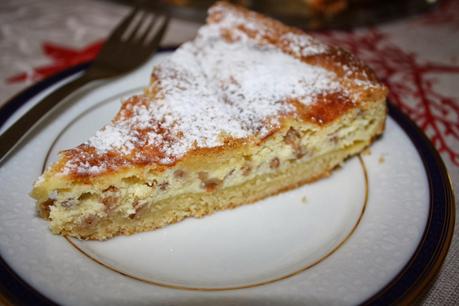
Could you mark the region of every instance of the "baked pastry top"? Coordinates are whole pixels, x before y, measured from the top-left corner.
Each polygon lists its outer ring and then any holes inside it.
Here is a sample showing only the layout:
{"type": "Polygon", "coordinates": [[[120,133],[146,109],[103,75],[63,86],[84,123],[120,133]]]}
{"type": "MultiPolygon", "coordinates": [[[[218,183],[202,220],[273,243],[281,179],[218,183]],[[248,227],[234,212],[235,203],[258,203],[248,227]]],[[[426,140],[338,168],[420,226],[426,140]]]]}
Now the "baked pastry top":
{"type": "Polygon", "coordinates": [[[160,227],[190,216],[204,216],[214,211],[245,204],[316,179],[327,174],[347,157],[364,149],[384,128],[387,90],[376,78],[371,69],[342,49],[324,44],[299,30],[245,9],[221,2],[210,8],[207,24],[202,27],[193,41],[185,43],[166,59],[153,68],[150,84],[142,94],[125,100],[114,119],[83,144],[60,153],[59,160],[46,171],[35,184],[31,195],[36,199],[40,216],[50,219],[52,232],[88,239],[104,239],[121,234],[130,234],[160,227]]]}
{"type": "Polygon", "coordinates": [[[299,30],[247,10],[224,3],[218,3],[209,10],[208,25],[201,28],[194,41],[184,44],[169,58],[153,69],[150,86],[143,95],[134,96],[123,103],[121,109],[112,122],[96,133],[96,135],[80,146],[63,152],[65,161],[57,171],[63,174],[81,177],[98,175],[131,165],[156,164],[159,169],[170,166],[188,154],[205,154],[209,149],[222,148],[241,142],[259,142],[279,128],[281,121],[288,117],[295,117],[321,126],[332,121],[351,108],[357,108],[362,101],[369,99],[379,100],[386,95],[386,88],[378,82],[373,72],[345,51],[321,43],[299,30]]]}

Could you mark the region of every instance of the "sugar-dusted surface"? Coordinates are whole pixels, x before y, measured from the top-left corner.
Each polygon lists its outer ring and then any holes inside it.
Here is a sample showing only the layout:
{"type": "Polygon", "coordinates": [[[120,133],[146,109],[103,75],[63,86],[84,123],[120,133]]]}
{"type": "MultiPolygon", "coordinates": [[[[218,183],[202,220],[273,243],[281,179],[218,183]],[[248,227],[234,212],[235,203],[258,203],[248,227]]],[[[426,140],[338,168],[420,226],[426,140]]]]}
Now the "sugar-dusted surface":
{"type": "MultiPolygon", "coordinates": [[[[343,87],[335,70],[308,63],[304,59],[329,52],[329,47],[320,43],[298,30],[290,28],[270,19],[220,3],[210,10],[209,23],[201,28],[195,40],[183,45],[168,59],[153,69],[152,82],[145,95],[137,96],[127,100],[113,122],[99,131],[83,145],[65,152],[68,160],[63,169],[64,174],[94,175],[123,165],[153,163],[167,165],[175,162],[192,149],[223,146],[226,139],[258,139],[267,135],[280,124],[281,118],[285,116],[297,116],[298,104],[303,108],[338,94],[344,102],[353,102],[354,96],[343,87]]],[[[360,83],[368,83],[365,79],[360,83]]]]}

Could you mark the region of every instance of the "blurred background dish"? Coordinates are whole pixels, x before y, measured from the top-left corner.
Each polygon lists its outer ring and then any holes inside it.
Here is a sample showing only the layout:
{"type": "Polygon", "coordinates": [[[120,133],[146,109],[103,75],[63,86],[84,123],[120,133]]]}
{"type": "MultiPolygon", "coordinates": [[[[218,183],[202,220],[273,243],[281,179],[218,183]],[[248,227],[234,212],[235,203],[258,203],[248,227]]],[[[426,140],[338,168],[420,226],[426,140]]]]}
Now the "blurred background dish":
{"type": "MultiPolygon", "coordinates": [[[[307,29],[351,28],[360,26],[377,24],[400,18],[423,13],[434,8],[441,0],[387,0],[383,1],[373,0],[285,0],[281,1],[275,0],[230,0],[229,2],[244,6],[280,20],[288,24],[307,29]]],[[[138,4],[150,6],[156,10],[166,11],[174,17],[195,21],[204,22],[207,8],[216,1],[214,0],[110,0],[126,4],[138,4]]]]}

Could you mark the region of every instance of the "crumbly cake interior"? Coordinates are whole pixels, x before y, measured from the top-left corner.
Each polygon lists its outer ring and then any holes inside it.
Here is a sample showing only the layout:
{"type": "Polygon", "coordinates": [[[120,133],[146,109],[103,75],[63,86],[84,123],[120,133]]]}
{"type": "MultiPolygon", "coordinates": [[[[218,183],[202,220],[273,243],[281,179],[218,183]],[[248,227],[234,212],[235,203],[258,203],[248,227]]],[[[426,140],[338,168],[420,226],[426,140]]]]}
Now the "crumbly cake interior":
{"type": "Polygon", "coordinates": [[[304,33],[252,12],[220,2],[210,9],[208,23],[201,28],[195,40],[183,45],[166,60],[153,68],[151,84],[143,94],[126,100],[113,121],[82,145],[62,152],[58,162],[49,168],[36,183],[32,192],[41,216],[50,220],[51,230],[55,233],[87,239],[102,239],[154,229],[190,216],[203,216],[215,211],[251,202],[324,176],[347,157],[360,151],[383,131],[386,112],[385,99],[387,92],[367,67],[342,50],[322,44],[304,33]]]}

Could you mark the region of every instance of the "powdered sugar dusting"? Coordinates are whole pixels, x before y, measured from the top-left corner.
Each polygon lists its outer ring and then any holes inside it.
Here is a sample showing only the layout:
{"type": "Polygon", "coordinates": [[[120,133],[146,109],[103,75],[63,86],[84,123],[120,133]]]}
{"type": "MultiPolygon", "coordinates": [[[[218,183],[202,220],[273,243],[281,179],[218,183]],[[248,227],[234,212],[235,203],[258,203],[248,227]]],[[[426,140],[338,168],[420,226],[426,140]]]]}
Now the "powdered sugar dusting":
{"type": "Polygon", "coordinates": [[[318,42],[311,37],[307,35],[289,32],[284,34],[281,38],[283,42],[287,44],[288,48],[293,51],[296,55],[300,57],[304,57],[324,53],[327,51],[328,47],[325,45],[318,42]]]}
{"type": "Polygon", "coordinates": [[[297,29],[286,27],[273,20],[269,19],[261,21],[259,18],[260,16],[252,12],[246,12],[242,15],[240,11],[234,9],[234,7],[223,4],[213,6],[209,12],[212,15],[218,16],[219,19],[217,23],[207,29],[208,32],[216,31],[222,33],[229,33],[232,40],[244,40],[248,38],[265,43],[270,43],[273,39],[278,40],[281,46],[287,49],[289,53],[299,58],[320,54],[324,53],[328,51],[328,46],[320,42],[312,37],[297,29]]]}
{"type": "Polygon", "coordinates": [[[136,131],[129,131],[126,127],[128,126],[118,125],[107,125],[102,129],[96,132],[96,135],[89,140],[88,144],[96,148],[101,153],[105,153],[116,148],[126,152],[131,150],[135,147],[133,143],[133,138],[131,134],[136,131]]]}
{"type": "MultiPolygon", "coordinates": [[[[318,95],[340,91],[340,85],[335,74],[320,67],[307,64],[284,52],[280,47],[267,43],[260,43],[260,39],[267,30],[253,22],[247,20],[230,10],[225,12],[222,18],[201,28],[196,39],[182,46],[166,60],[153,69],[154,78],[150,90],[155,96],[140,96],[126,102],[116,120],[99,131],[83,145],[79,147],[80,157],[69,159],[63,173],[96,174],[108,170],[111,166],[100,158],[112,152],[122,155],[125,161],[147,161],[167,165],[182,157],[193,148],[209,148],[223,145],[226,138],[263,137],[280,124],[280,116],[295,114],[295,108],[288,102],[292,98],[305,105],[312,103],[318,95]],[[224,39],[223,32],[231,29],[231,39],[224,39]],[[243,21],[244,29],[239,31],[237,25],[243,21]]],[[[324,52],[327,48],[303,34],[286,33],[281,38],[298,57],[324,52]]]]}

